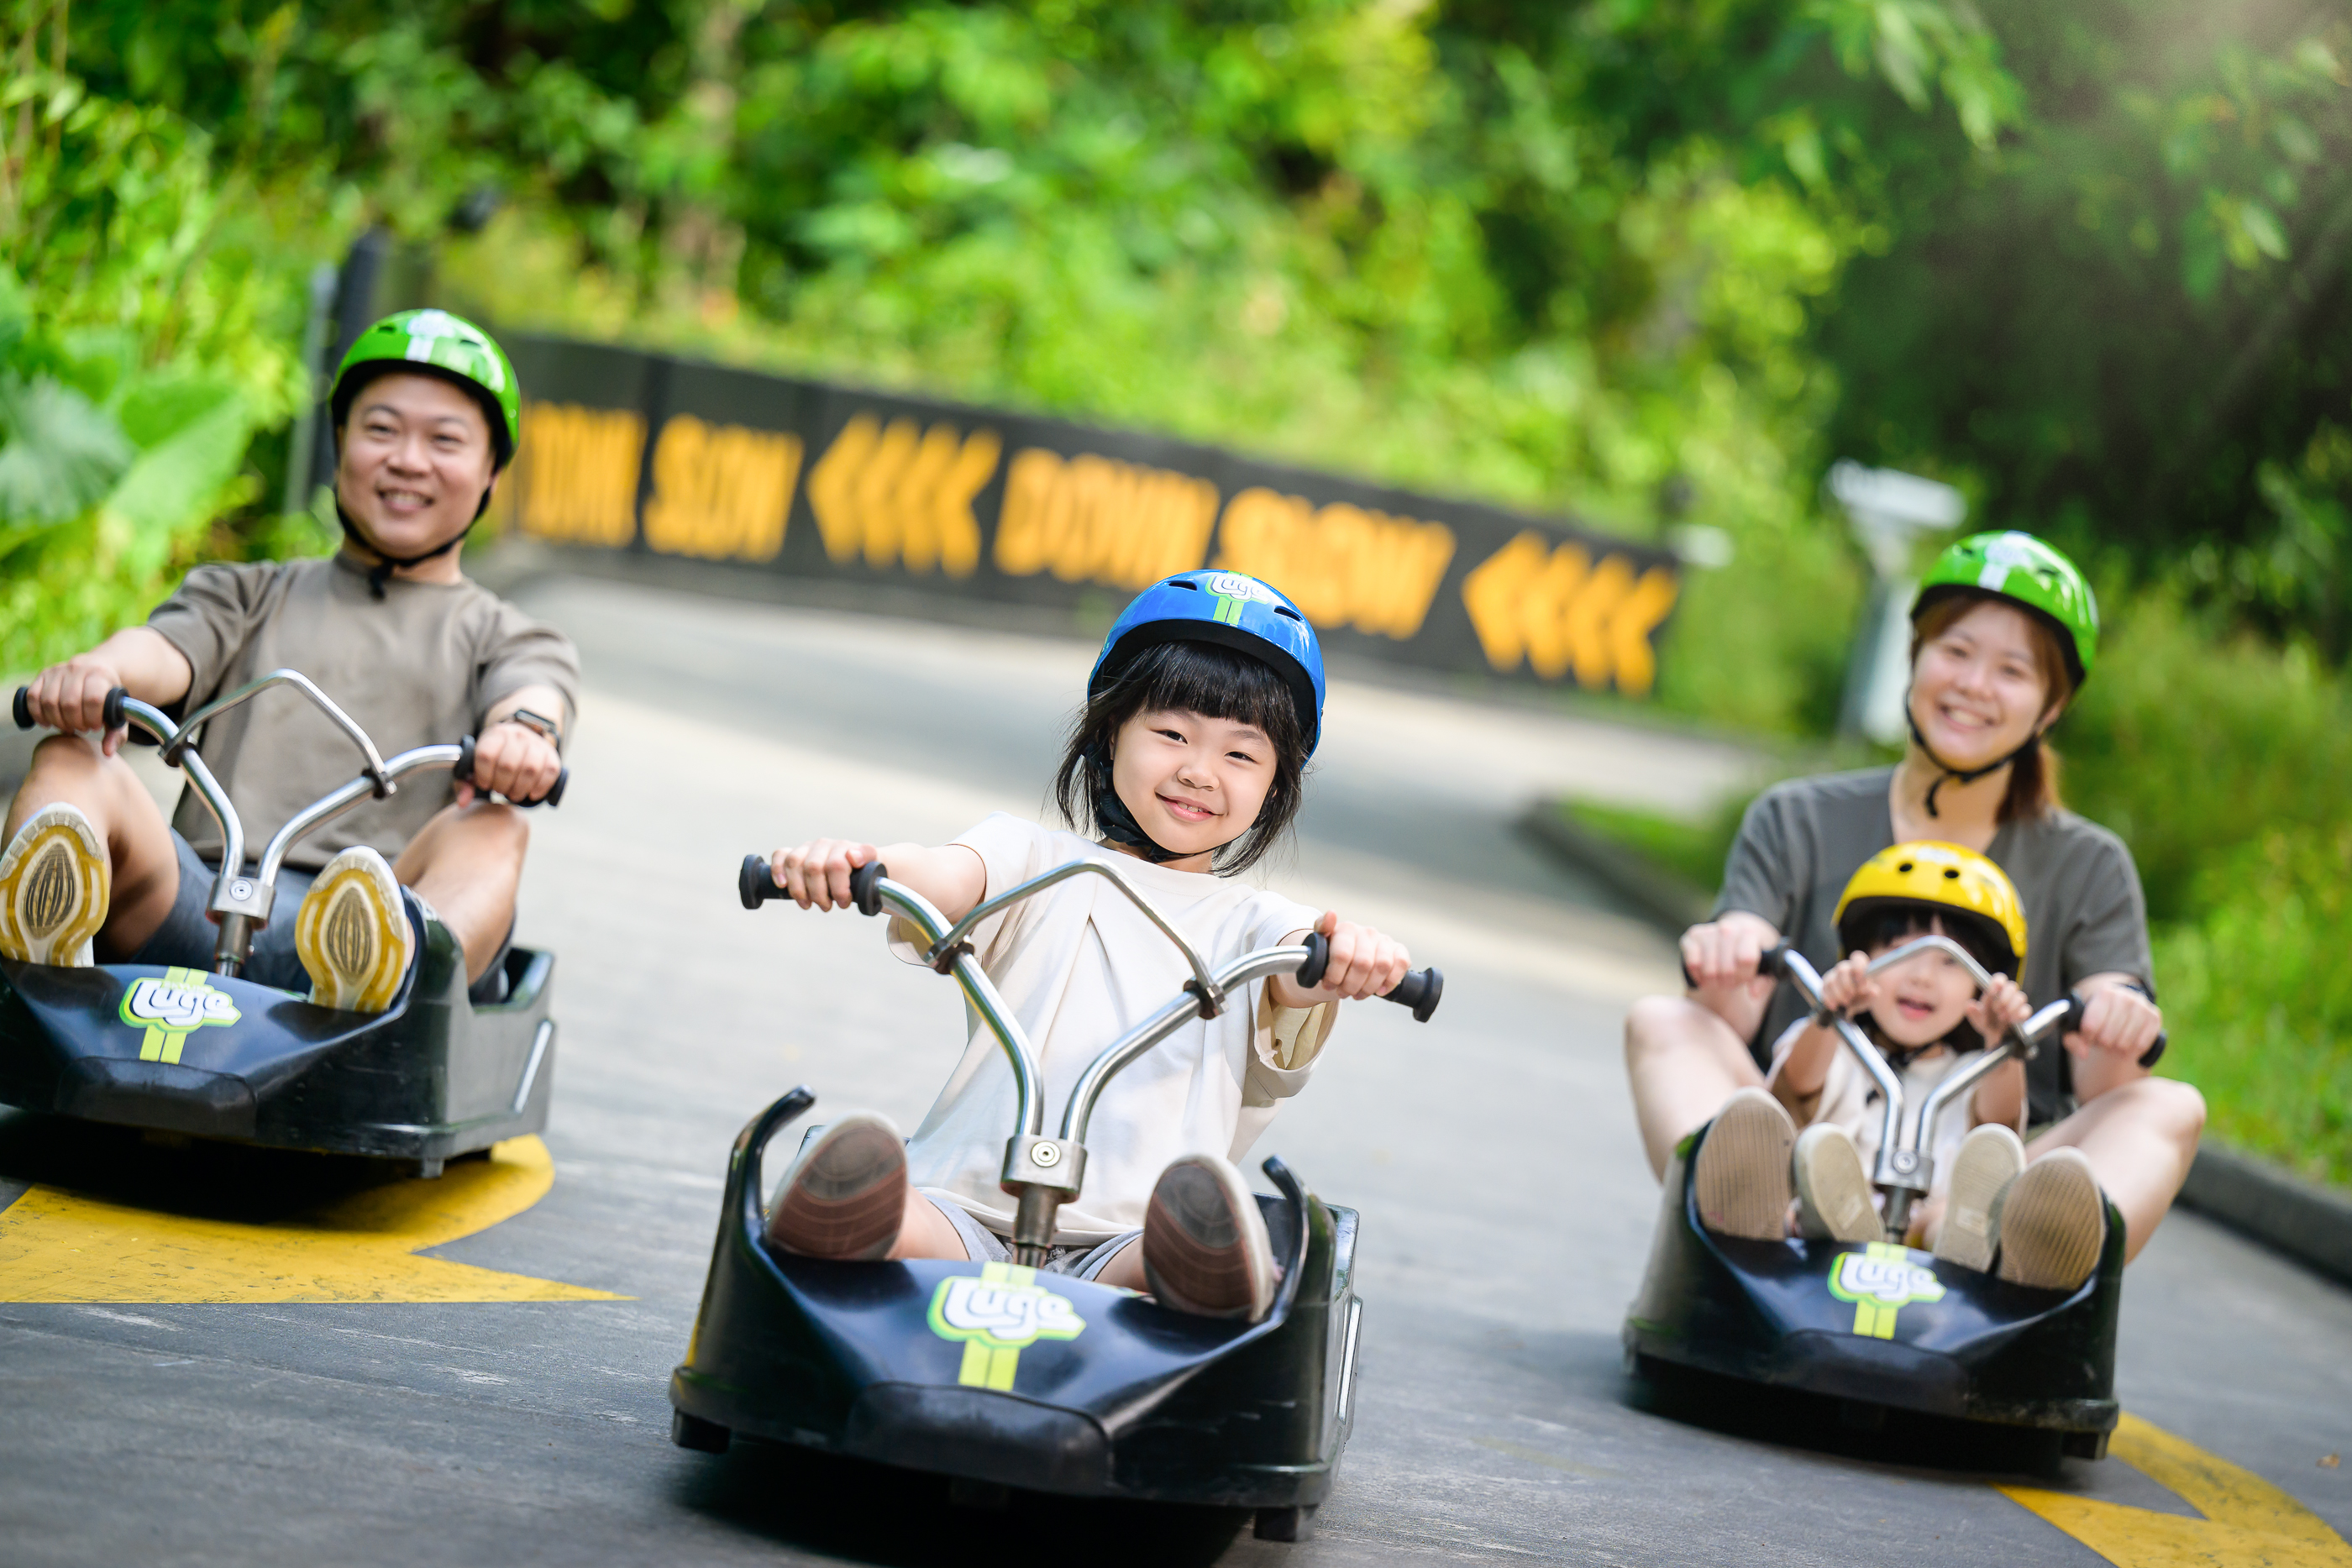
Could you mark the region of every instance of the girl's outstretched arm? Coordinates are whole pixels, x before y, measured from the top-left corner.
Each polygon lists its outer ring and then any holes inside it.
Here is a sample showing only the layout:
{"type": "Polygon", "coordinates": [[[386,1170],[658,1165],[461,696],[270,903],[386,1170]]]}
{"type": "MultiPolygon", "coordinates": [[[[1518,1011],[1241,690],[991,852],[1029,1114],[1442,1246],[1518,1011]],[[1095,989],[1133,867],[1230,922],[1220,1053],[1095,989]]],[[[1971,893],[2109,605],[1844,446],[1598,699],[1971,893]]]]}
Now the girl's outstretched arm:
{"type": "MultiPolygon", "coordinates": [[[[1292,977],[1277,975],[1265,981],[1276,1004],[1289,1009],[1306,1009],[1321,1003],[1381,995],[1394,988],[1411,967],[1409,954],[1403,945],[1370,927],[1340,920],[1335,912],[1327,911],[1314,927],[1330,942],[1330,957],[1320,984],[1312,989],[1300,988],[1292,977]]],[[[1284,944],[1304,941],[1307,932],[1290,933],[1284,944]]]]}
{"type": "Polygon", "coordinates": [[[851,907],[850,877],[853,871],[878,859],[885,863],[890,879],[915,890],[931,902],[950,921],[958,920],[979,904],[986,893],[986,868],[978,852],[961,844],[929,847],[908,842],[878,848],[869,843],[835,839],[820,839],[773,852],[770,862],[772,879],[803,908],[827,910],[851,907]]]}

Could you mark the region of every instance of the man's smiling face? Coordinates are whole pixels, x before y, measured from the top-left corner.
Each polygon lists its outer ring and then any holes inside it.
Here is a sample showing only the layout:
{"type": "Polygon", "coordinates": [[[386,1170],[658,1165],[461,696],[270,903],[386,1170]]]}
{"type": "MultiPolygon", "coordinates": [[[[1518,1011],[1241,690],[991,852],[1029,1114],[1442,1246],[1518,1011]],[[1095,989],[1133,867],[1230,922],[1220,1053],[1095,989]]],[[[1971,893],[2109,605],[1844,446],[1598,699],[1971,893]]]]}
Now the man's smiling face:
{"type": "Polygon", "coordinates": [[[483,408],[472,396],[440,377],[394,371],[368,382],[354,398],[342,435],[337,474],[338,492],[345,508],[385,553],[404,559],[423,553],[456,537],[470,525],[495,475],[494,450],[483,408]]]}

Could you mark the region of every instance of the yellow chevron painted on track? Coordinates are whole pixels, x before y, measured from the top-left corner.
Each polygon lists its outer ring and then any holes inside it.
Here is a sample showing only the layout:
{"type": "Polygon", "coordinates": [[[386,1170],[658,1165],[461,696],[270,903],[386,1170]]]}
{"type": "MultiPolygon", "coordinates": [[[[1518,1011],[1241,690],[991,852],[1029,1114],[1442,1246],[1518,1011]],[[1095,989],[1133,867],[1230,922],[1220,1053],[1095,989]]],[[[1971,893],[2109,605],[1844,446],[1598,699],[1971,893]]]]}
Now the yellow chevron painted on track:
{"type": "Polygon", "coordinates": [[[2032,1488],[2000,1486],[2001,1492],[2111,1562],[2127,1568],[2352,1568],[2352,1545],[2319,1518],[2273,1484],[2137,1417],[2126,1414],[2112,1439],[2110,1458],[2126,1461],[2200,1511],[2204,1518],[2190,1518],[2032,1488]]]}
{"type": "Polygon", "coordinates": [[[278,1223],[257,1224],[163,1213],[36,1185],[0,1214],[0,1302],[158,1303],[425,1301],[463,1302],[623,1300],[604,1291],[414,1255],[494,1227],[536,1205],[553,1185],[552,1162],[540,1138],[523,1137],[496,1145],[488,1159],[452,1163],[442,1178],[394,1181],[336,1199],[278,1223]]]}

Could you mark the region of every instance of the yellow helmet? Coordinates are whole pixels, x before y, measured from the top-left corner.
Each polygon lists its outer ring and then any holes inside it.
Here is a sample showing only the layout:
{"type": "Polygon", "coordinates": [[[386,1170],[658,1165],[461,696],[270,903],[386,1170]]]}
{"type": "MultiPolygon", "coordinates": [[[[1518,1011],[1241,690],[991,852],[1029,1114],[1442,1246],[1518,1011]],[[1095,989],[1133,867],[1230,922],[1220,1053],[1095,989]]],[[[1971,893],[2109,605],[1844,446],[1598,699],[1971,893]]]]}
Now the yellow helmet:
{"type": "Polygon", "coordinates": [[[1873,856],[1854,873],[1843,893],[1833,916],[1842,945],[1854,951],[1864,945],[1849,936],[1849,921],[1857,925],[1871,915],[1901,908],[1928,911],[1946,917],[1948,925],[1967,925],[1990,946],[1992,957],[2005,960],[1986,965],[1992,971],[2020,975],[2027,948],[2027,928],[2017,891],[1999,866],[1978,852],[1942,841],[1916,841],[1893,846],[1873,856]]]}

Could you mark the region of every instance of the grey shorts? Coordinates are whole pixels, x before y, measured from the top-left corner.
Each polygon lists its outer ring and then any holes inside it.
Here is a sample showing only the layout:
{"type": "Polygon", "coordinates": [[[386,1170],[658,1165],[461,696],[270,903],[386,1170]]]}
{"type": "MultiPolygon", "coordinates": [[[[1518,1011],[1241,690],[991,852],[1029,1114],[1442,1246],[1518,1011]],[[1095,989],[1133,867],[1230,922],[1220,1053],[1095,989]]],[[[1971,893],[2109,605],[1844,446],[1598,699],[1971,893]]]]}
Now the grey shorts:
{"type": "MultiPolygon", "coordinates": [[[[1091,1247],[1059,1247],[1052,1249],[1040,1270],[1092,1281],[1120,1251],[1141,1236],[1141,1230],[1126,1232],[1091,1247]]],[[[922,1194],[957,1229],[971,1260],[985,1262],[1008,1262],[1012,1257],[1008,1243],[983,1226],[960,1205],[926,1193],[922,1194]]]]}
{"type": "MultiPolygon", "coordinates": [[[[175,830],[172,834],[179,866],[179,884],[174,901],[163,922],[129,962],[133,964],[211,969],[219,931],[207,914],[215,872],[175,830]]],[[[251,955],[240,977],[256,983],[307,996],[311,983],[295,951],[295,915],[317,873],[281,867],[270,922],[255,933],[251,955]]],[[[404,887],[403,896],[421,953],[424,932],[422,912],[413,894],[404,887]]]]}

